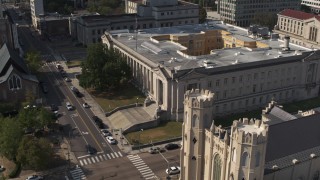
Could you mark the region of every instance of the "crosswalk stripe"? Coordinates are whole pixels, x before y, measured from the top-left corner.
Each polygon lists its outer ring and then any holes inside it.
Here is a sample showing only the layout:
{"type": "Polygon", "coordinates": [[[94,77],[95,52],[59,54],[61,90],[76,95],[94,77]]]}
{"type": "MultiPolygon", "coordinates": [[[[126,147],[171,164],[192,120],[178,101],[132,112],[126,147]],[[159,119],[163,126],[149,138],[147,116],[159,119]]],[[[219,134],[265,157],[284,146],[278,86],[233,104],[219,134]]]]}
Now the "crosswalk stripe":
{"type": "Polygon", "coordinates": [[[93,164],[92,163],[89,157],[88,159],[87,159],[89,164],[93,164]]]}
{"type": "Polygon", "coordinates": [[[113,154],[114,153],[110,153],[110,155],[113,157],[111,158],[115,158],[113,154]]]}
{"type": "Polygon", "coordinates": [[[107,155],[110,160],[111,158],[109,154],[108,153],[107,155]]]}
{"type": "Polygon", "coordinates": [[[144,165],[136,166],[136,167],[140,172],[140,168],[141,169],[146,167],[149,168],[145,163],[144,165]]]}
{"type": "Polygon", "coordinates": [[[83,166],[83,163],[81,159],[80,162],[81,166],[83,166]]]}
{"type": "Polygon", "coordinates": [[[114,154],[116,157],[117,159],[119,157],[117,153],[115,151],[114,154]]]}
{"type": "Polygon", "coordinates": [[[97,156],[99,157],[101,161],[104,161],[104,157],[103,159],[102,155],[97,156]]]}
{"type": "Polygon", "coordinates": [[[118,154],[121,156],[119,157],[123,157],[122,153],[119,151],[118,154]]]}
{"type": "Polygon", "coordinates": [[[134,163],[133,162],[134,166],[138,166],[146,164],[143,162],[136,162],[138,163],[134,163]]]}
{"type": "Polygon", "coordinates": [[[148,168],[140,170],[138,170],[142,173],[143,172],[150,171],[150,169],[148,168]]]}
{"type": "Polygon", "coordinates": [[[154,176],[150,177],[146,177],[146,180],[152,179],[156,179],[156,177],[154,176]]]}
{"type": "Polygon", "coordinates": [[[142,160],[134,160],[136,161],[132,161],[130,162],[135,163],[144,162],[142,160]]]}
{"type": "Polygon", "coordinates": [[[93,157],[95,158],[97,162],[100,162],[99,158],[97,156],[93,157]]]}
{"type": "Polygon", "coordinates": [[[87,163],[86,159],[83,159],[85,165],[87,165],[87,163]]]}
{"type": "Polygon", "coordinates": [[[134,160],[141,159],[138,155],[138,157],[131,156],[129,157],[128,155],[128,157],[131,161],[134,160]]]}
{"type": "Polygon", "coordinates": [[[104,159],[107,160],[108,160],[105,154],[103,154],[104,159]]]}
{"type": "Polygon", "coordinates": [[[91,159],[94,164],[95,162],[95,160],[92,156],[91,159]]]}
{"type": "Polygon", "coordinates": [[[153,175],[155,174],[151,171],[142,173],[140,173],[144,176],[150,176],[152,174],[153,175]]]}

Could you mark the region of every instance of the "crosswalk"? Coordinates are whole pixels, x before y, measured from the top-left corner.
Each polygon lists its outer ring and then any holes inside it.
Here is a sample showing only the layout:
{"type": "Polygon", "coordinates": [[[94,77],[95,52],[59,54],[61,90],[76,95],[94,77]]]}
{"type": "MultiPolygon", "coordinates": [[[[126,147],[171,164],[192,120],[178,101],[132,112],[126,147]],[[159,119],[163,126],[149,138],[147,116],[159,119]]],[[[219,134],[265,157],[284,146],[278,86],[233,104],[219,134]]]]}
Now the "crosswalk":
{"type": "Polygon", "coordinates": [[[141,174],[146,180],[153,179],[157,179],[157,178],[153,172],[145,163],[140,157],[139,155],[129,155],[127,156],[128,158],[138,170],[141,174]]]}
{"type": "Polygon", "coordinates": [[[116,152],[105,154],[98,154],[94,156],[89,155],[91,156],[78,157],[79,161],[81,166],[85,166],[87,165],[96,163],[104,161],[111,159],[123,157],[122,153],[119,151],[117,152],[116,152]]]}
{"type": "Polygon", "coordinates": [[[79,168],[78,164],[75,169],[70,171],[70,173],[72,177],[73,180],[85,180],[86,178],[85,174],[84,173],[81,168],[80,166],[79,168]]]}

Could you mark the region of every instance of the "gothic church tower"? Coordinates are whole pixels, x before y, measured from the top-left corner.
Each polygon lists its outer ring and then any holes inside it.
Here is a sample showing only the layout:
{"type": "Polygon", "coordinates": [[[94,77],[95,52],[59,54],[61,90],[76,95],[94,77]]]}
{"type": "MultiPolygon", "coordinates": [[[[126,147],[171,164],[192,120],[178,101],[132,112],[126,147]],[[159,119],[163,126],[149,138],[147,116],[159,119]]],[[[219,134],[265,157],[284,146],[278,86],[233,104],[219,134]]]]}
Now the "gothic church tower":
{"type": "Polygon", "coordinates": [[[214,94],[207,90],[201,90],[197,89],[195,90],[187,91],[185,95],[184,102],[184,121],[182,131],[183,139],[180,158],[181,162],[181,174],[180,178],[183,180],[199,180],[204,178],[204,163],[205,141],[205,128],[209,128],[212,121],[212,114],[213,102],[214,94]]]}

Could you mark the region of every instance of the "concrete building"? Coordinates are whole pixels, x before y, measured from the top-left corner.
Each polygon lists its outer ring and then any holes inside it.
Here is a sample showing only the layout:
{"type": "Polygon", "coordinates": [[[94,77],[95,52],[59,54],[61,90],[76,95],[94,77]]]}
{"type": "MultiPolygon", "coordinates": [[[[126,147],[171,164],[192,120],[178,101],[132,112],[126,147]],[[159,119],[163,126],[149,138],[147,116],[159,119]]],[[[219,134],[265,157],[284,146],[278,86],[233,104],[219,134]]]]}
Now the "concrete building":
{"type": "Polygon", "coordinates": [[[320,13],[320,0],[302,0],[301,3],[303,5],[310,7],[311,12],[318,13],[316,14],[320,13]]]}
{"type": "Polygon", "coordinates": [[[294,10],[287,9],[282,11],[278,14],[278,21],[276,26],[275,27],[274,32],[279,34],[280,38],[284,40],[285,36],[290,36],[290,42],[293,43],[310,48],[314,48],[319,49],[320,47],[319,42],[320,44],[320,16],[312,14],[294,10]]]}
{"type": "Polygon", "coordinates": [[[218,12],[220,14],[221,20],[226,21],[224,22],[243,27],[248,27],[256,14],[263,13],[273,13],[275,14],[285,9],[300,9],[301,0],[283,0],[281,1],[277,0],[261,1],[257,1],[247,0],[239,0],[229,1],[221,0],[217,0],[218,12]]]}
{"type": "Polygon", "coordinates": [[[131,31],[138,29],[143,29],[161,27],[167,27],[183,25],[194,24],[198,24],[199,14],[199,9],[198,5],[182,1],[172,0],[174,1],[159,1],[149,0],[147,1],[141,1],[140,3],[132,1],[126,1],[126,9],[132,9],[130,10],[125,10],[130,14],[124,14],[107,16],[101,15],[94,15],[74,17],[70,18],[70,31],[71,36],[77,39],[81,43],[86,45],[92,43],[101,42],[101,36],[105,31],[129,29],[131,31]],[[138,14],[131,14],[135,12],[138,14]]]}
{"type": "Polygon", "coordinates": [[[215,94],[207,90],[197,90],[186,91],[184,99],[184,120],[182,134],[183,139],[182,142],[180,163],[181,167],[180,179],[183,180],[246,180],[272,180],[295,179],[319,179],[320,163],[320,140],[317,138],[320,134],[318,130],[320,114],[319,108],[294,115],[288,113],[284,111],[273,101],[262,111],[262,120],[254,119],[249,120],[245,118],[234,121],[231,127],[225,128],[214,125],[212,112],[214,108],[215,94]]]}
{"type": "Polygon", "coordinates": [[[125,31],[114,31],[106,32],[102,37],[102,42],[108,46],[117,50],[124,56],[132,70],[132,75],[138,87],[161,107],[162,113],[169,119],[183,120],[183,109],[184,93],[188,90],[200,88],[209,89],[215,93],[213,116],[220,116],[264,107],[272,98],[282,103],[302,100],[319,96],[320,78],[319,69],[320,51],[316,51],[289,43],[289,38],[283,41],[276,39],[263,40],[262,38],[248,36],[248,30],[217,21],[208,25],[205,24],[162,28],[146,29],[136,33],[125,31]]]}
{"type": "Polygon", "coordinates": [[[31,15],[32,23],[35,28],[39,28],[37,27],[39,26],[37,22],[38,22],[39,15],[43,15],[45,14],[44,11],[43,0],[30,0],[31,15]]]}

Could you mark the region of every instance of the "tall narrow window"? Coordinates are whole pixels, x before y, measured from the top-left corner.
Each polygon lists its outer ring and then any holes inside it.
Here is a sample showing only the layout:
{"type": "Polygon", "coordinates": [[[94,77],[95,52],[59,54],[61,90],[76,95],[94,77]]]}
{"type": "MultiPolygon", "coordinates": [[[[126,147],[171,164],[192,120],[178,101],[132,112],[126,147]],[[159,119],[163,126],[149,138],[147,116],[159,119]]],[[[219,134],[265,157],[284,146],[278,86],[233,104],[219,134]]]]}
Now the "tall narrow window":
{"type": "Polygon", "coordinates": [[[221,159],[219,155],[217,154],[214,158],[213,173],[213,180],[221,180],[221,159]]]}
{"type": "Polygon", "coordinates": [[[242,156],[241,163],[242,166],[247,166],[248,164],[249,158],[249,154],[246,152],[244,152],[242,156]]]}
{"type": "Polygon", "coordinates": [[[14,74],[15,75],[13,75],[8,79],[9,89],[12,90],[21,89],[22,85],[21,86],[21,81],[20,77],[14,74]]]}
{"type": "Polygon", "coordinates": [[[255,156],[255,166],[258,167],[260,163],[260,152],[257,152],[255,156]]]}

